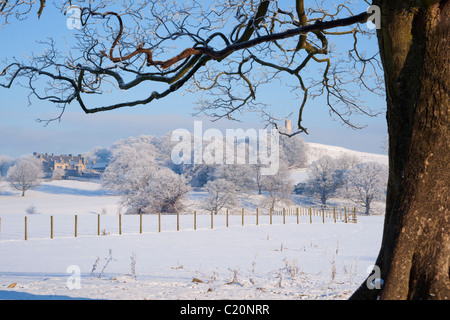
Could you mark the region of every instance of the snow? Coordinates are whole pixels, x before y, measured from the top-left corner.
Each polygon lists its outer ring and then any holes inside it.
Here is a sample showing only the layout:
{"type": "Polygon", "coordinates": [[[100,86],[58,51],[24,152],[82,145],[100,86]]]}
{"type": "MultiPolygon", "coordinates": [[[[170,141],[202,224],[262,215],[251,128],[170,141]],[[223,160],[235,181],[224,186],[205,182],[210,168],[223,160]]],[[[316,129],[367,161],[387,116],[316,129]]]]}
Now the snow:
{"type": "Polygon", "coordinates": [[[22,240],[0,242],[0,252],[5,258],[0,263],[0,299],[64,299],[75,298],[98,299],[345,299],[367,276],[366,269],[375,261],[380,233],[381,217],[365,217],[357,224],[312,223],[267,224],[242,226],[236,224],[231,227],[218,226],[212,230],[205,228],[190,230],[137,233],[124,235],[113,234],[106,236],[63,237],[51,239],[31,239],[26,242],[22,240]],[[81,274],[81,289],[70,289],[66,286],[70,274],[65,272],[70,265],[80,266],[81,274]],[[100,257],[98,272],[105,263],[110,249],[115,260],[109,264],[99,279],[97,272],[91,277],[90,273],[96,259],[100,257]],[[136,253],[136,279],[130,276],[130,255],[136,253]],[[337,276],[332,280],[333,258],[337,276]],[[237,282],[229,285],[234,275],[237,269],[237,282]],[[16,288],[6,288],[12,283],[17,283],[16,288]],[[203,282],[192,282],[195,278],[203,282]]]}
{"type": "Polygon", "coordinates": [[[301,168],[299,169],[295,169],[291,170],[291,174],[290,174],[292,181],[293,179],[294,184],[298,184],[300,182],[304,182],[306,181],[308,177],[307,170],[306,168],[301,168]]]}
{"type": "MultiPolygon", "coordinates": [[[[208,195],[201,189],[190,192],[186,204],[188,213],[180,216],[178,232],[176,215],[161,216],[162,227],[158,231],[158,215],[143,215],[141,234],[139,215],[121,215],[121,234],[119,234],[119,213],[126,212],[120,205],[120,196],[110,191],[102,190],[99,182],[63,181],[46,181],[23,197],[4,182],[0,182],[0,299],[28,300],[37,299],[149,299],[166,300],[265,299],[269,300],[320,299],[347,299],[366,278],[376,260],[380,245],[384,216],[359,216],[357,225],[327,218],[323,224],[321,216],[314,216],[311,224],[308,216],[300,216],[298,223],[296,215],[287,215],[284,224],[282,215],[274,215],[270,225],[267,210],[260,209],[259,222],[256,226],[256,210],[263,196],[251,195],[244,200],[245,213],[243,226],[240,208],[230,212],[228,228],[224,213],[213,216],[213,229],[210,215],[199,209],[201,200],[208,195]],[[50,216],[53,216],[53,239],[50,238],[50,216]],[[28,240],[24,240],[25,216],[27,220],[28,240]],[[75,214],[78,222],[77,237],[74,236],[75,214]],[[97,235],[98,216],[100,220],[101,236],[97,235]],[[196,217],[197,225],[194,231],[194,209],[198,213],[196,217]],[[37,214],[27,214],[28,209],[32,207],[37,214]]],[[[387,164],[387,156],[358,152],[338,147],[309,143],[309,164],[326,154],[334,158],[344,155],[356,156],[362,161],[372,161],[387,164]]],[[[290,175],[296,183],[306,180],[306,169],[293,169],[290,175]]],[[[293,206],[315,205],[314,200],[296,194],[293,206]]],[[[329,199],[331,205],[353,205],[342,199],[329,199]]],[[[383,212],[384,204],[377,203],[379,213],[383,212]]]]}
{"type": "Polygon", "coordinates": [[[381,164],[388,165],[388,156],[386,155],[370,153],[356,151],[341,147],[308,142],[306,144],[308,147],[308,165],[317,160],[322,156],[327,155],[333,158],[337,158],[343,156],[353,156],[357,158],[362,162],[366,162],[371,161],[377,162],[381,164]]]}
{"type": "Polygon", "coordinates": [[[102,213],[103,209],[112,214],[116,214],[118,209],[118,202],[120,198],[112,192],[101,189],[99,183],[69,180],[62,180],[42,183],[37,189],[27,191],[25,197],[20,197],[19,193],[9,188],[6,182],[0,182],[0,215],[7,214],[25,214],[25,210],[31,206],[35,207],[37,212],[52,215],[71,214],[83,214],[102,213]]]}
{"type": "MultiPolygon", "coordinates": [[[[158,233],[158,215],[143,215],[143,232],[139,234],[139,215],[122,215],[122,235],[118,231],[119,196],[101,189],[98,183],[75,181],[53,181],[44,183],[37,189],[28,191],[25,198],[4,183],[0,183],[0,257],[0,299],[270,299],[347,299],[368,275],[367,268],[375,262],[380,244],[383,221],[383,216],[358,217],[358,224],[335,222],[330,217],[322,224],[322,217],[314,217],[311,225],[309,217],[301,216],[298,224],[295,216],[287,216],[285,225],[281,216],[274,216],[272,225],[266,212],[262,212],[257,226],[254,206],[248,206],[242,227],[241,211],[229,216],[229,227],[226,227],[225,214],[214,215],[212,230],[210,214],[197,214],[197,230],[193,230],[193,214],[180,215],[180,231],[176,227],[176,215],[162,215],[162,230],[158,233]],[[71,288],[75,275],[71,270],[80,270],[80,288],[71,288]],[[74,237],[74,214],[78,215],[78,237],[74,237]],[[50,239],[50,214],[54,217],[54,236],[50,239]],[[97,236],[97,219],[100,213],[102,235],[97,236]],[[27,216],[28,240],[24,241],[24,220],[27,216]],[[25,210],[33,205],[38,214],[25,214],[25,210]],[[136,258],[134,275],[131,257],[134,253],[136,258]],[[105,266],[110,251],[113,259],[105,266]],[[97,269],[91,273],[98,258],[97,269]]],[[[192,213],[196,202],[205,195],[194,191],[190,196],[192,213]]]]}
{"type": "MultiPolygon", "coordinates": [[[[326,155],[327,155],[333,158],[338,158],[343,156],[356,157],[359,162],[374,162],[385,165],[388,165],[388,156],[386,155],[362,152],[348,149],[346,148],[309,142],[305,142],[308,151],[307,165],[308,165],[326,155]]],[[[291,170],[291,177],[294,183],[295,184],[306,181],[307,177],[307,168],[296,168],[291,170]]]]}

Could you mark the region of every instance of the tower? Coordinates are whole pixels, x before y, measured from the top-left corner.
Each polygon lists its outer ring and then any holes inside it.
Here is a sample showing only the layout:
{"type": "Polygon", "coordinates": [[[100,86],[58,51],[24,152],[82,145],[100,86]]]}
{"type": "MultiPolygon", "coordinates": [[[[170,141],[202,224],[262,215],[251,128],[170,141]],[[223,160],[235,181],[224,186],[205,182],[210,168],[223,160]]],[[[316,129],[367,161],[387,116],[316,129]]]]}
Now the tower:
{"type": "Polygon", "coordinates": [[[291,134],[291,120],[287,120],[289,119],[285,120],[285,124],[286,132],[287,134],[291,134]]]}

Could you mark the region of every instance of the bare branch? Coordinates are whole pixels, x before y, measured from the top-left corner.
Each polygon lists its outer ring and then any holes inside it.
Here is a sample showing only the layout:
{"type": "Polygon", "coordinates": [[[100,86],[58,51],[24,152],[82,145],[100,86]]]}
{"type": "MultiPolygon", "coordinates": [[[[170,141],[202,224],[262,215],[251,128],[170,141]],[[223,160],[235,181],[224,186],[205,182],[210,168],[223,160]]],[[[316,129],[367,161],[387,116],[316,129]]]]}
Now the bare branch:
{"type": "MultiPolygon", "coordinates": [[[[346,88],[356,77],[363,88],[372,90],[367,78],[380,68],[376,54],[366,58],[357,47],[357,34],[365,34],[358,27],[358,23],[364,23],[369,16],[365,11],[355,16],[346,4],[336,6],[334,12],[328,12],[320,8],[305,8],[304,0],[295,0],[293,8],[281,8],[278,2],[270,0],[217,2],[206,4],[196,0],[188,2],[144,0],[137,2],[124,0],[119,4],[106,0],[79,0],[79,4],[85,4],[80,17],[83,28],[75,32],[76,45],[63,55],[56,50],[55,44],[51,43],[43,55],[34,55],[29,63],[10,62],[0,74],[0,86],[9,88],[21,78],[28,78],[26,86],[30,88],[30,96],[55,103],[63,111],[68,104],[76,101],[85,113],[94,113],[147,104],[167,96],[183,87],[190,91],[201,92],[210,98],[199,100],[197,114],[207,114],[216,119],[224,118],[237,119],[236,113],[242,114],[244,110],[261,113],[268,123],[275,125],[281,119],[268,111],[268,105],[257,100],[259,88],[277,79],[292,78],[296,83],[289,85],[298,97],[297,129],[294,134],[308,131],[303,125],[303,112],[309,99],[324,95],[329,108],[343,123],[356,128],[348,118],[352,111],[372,114],[359,104],[353,93],[346,88]],[[102,106],[87,106],[88,95],[106,93],[117,89],[126,91],[146,83],[156,86],[147,96],[102,106]],[[354,45],[350,52],[348,61],[337,59],[327,36],[354,36],[354,45]],[[39,77],[51,79],[51,85],[42,93],[37,90],[35,84],[39,77]],[[341,79],[343,69],[353,64],[356,76],[341,79]],[[316,72],[305,79],[305,71],[314,65],[323,67],[321,74],[316,72]],[[348,109],[343,111],[337,108],[340,104],[348,109]]],[[[0,11],[8,9],[9,2],[0,0],[0,11]]],[[[63,13],[67,5],[72,5],[72,1],[64,1],[60,8],[63,13]]],[[[45,6],[45,1],[40,1],[39,16],[45,6]]],[[[61,119],[62,113],[54,119],[61,119]]]]}

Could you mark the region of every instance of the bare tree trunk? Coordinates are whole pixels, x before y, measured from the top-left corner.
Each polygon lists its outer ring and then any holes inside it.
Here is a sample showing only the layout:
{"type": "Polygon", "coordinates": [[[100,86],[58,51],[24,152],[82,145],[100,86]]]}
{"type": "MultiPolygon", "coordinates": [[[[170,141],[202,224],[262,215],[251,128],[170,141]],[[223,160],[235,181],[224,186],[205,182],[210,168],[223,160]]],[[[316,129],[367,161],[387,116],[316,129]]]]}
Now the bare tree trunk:
{"type": "Polygon", "coordinates": [[[380,269],[384,284],[380,290],[368,289],[365,283],[353,294],[352,299],[450,299],[449,261],[450,257],[449,188],[450,174],[449,95],[450,85],[449,81],[450,25],[449,21],[450,9],[449,0],[443,1],[419,1],[414,8],[411,1],[373,1],[381,7],[382,14],[381,29],[378,35],[380,52],[384,67],[387,101],[387,118],[389,134],[389,161],[390,167],[383,238],[379,255],[376,264],[380,269]]]}
{"type": "Polygon", "coordinates": [[[365,202],[365,215],[370,215],[370,205],[371,201],[370,201],[369,197],[366,197],[365,202]]]}

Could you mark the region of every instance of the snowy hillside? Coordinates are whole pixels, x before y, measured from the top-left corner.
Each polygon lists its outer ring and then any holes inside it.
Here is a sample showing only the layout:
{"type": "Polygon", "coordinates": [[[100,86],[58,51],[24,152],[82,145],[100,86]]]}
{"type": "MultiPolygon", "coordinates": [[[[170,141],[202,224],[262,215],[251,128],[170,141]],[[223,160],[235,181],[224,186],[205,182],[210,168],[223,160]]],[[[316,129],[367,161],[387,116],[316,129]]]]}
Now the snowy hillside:
{"type": "MultiPolygon", "coordinates": [[[[361,162],[376,162],[381,164],[388,165],[388,159],[387,155],[376,154],[372,153],[368,153],[357,151],[352,150],[341,147],[321,144],[315,143],[305,143],[308,148],[308,154],[307,163],[308,165],[324,156],[329,156],[333,158],[338,158],[344,156],[355,157],[361,162]]],[[[307,179],[307,175],[306,168],[302,168],[298,169],[291,169],[291,177],[295,183],[303,182],[307,179]]]]}
{"type": "Polygon", "coordinates": [[[333,158],[337,158],[345,155],[354,157],[358,158],[362,162],[366,162],[370,161],[377,162],[383,164],[388,165],[388,159],[387,155],[376,154],[357,151],[352,150],[341,147],[321,144],[315,143],[306,143],[309,149],[308,154],[308,164],[312,163],[321,157],[327,155],[333,158]]]}

